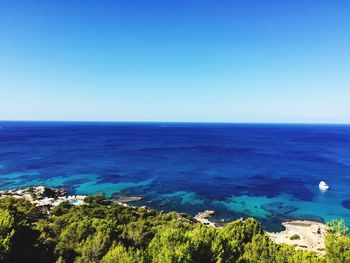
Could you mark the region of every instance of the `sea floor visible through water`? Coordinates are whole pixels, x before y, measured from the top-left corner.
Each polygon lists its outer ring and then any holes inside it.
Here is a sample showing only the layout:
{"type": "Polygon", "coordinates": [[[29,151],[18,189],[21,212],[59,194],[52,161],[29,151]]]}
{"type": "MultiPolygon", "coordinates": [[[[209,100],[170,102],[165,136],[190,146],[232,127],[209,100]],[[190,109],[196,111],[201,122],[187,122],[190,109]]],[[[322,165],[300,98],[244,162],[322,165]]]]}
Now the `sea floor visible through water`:
{"type": "Polygon", "coordinates": [[[259,220],[267,230],[273,231],[282,230],[281,222],[294,219],[305,219],[326,222],[334,218],[342,218],[350,225],[350,125],[217,124],[196,123],[104,123],[82,122],[0,122],[0,189],[5,189],[44,184],[51,187],[64,186],[69,188],[72,193],[81,194],[92,194],[102,192],[108,197],[115,195],[131,195],[144,196],[143,200],[134,204],[149,206],[158,210],[183,212],[193,215],[200,211],[208,209],[217,211],[214,218],[217,222],[227,222],[237,218],[253,216],[259,220]],[[329,191],[323,192],[319,190],[318,185],[321,180],[326,181],[330,187],[329,191]]]}

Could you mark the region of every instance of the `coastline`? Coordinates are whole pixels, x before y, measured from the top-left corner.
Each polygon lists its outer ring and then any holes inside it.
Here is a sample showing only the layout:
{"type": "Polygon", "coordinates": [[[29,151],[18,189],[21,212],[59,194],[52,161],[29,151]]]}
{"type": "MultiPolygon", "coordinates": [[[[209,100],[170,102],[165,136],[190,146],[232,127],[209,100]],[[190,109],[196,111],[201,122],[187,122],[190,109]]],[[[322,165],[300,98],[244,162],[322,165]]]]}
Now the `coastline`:
{"type": "MultiPolygon", "coordinates": [[[[294,246],[295,248],[315,252],[321,255],[325,255],[325,245],[326,225],[323,223],[307,220],[292,220],[294,221],[283,222],[282,224],[285,230],[278,232],[265,232],[274,243],[279,244],[284,244],[294,246]]],[[[86,204],[85,199],[89,195],[67,195],[68,191],[63,188],[51,188],[41,185],[39,186],[35,186],[15,189],[3,190],[0,191],[0,199],[7,197],[22,198],[36,205],[36,206],[46,208],[46,212],[49,213],[51,208],[58,205],[63,202],[68,202],[72,205],[82,205],[86,204]]],[[[194,218],[197,222],[210,227],[220,227],[210,220],[210,217],[214,215],[216,211],[210,210],[206,210],[202,212],[198,212],[194,218]]],[[[136,208],[140,206],[133,206],[127,203],[142,200],[142,197],[138,196],[122,196],[110,200],[121,205],[136,208]]],[[[140,207],[151,209],[145,206],[140,207]]]]}

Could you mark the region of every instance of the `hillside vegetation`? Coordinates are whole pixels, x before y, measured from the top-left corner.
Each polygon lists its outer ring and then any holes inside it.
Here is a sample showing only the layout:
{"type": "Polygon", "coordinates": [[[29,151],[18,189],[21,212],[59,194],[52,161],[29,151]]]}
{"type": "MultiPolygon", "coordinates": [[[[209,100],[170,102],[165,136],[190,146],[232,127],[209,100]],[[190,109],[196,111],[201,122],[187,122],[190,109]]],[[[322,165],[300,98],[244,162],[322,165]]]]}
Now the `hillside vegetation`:
{"type": "Polygon", "coordinates": [[[65,202],[52,209],[50,215],[23,199],[6,198],[0,199],[0,262],[101,262],[105,263],[118,262],[157,262],[161,263],[174,262],[304,262],[350,262],[350,239],[348,235],[348,230],[342,222],[335,221],[331,224],[329,233],[326,238],[326,256],[322,257],[310,252],[295,250],[292,246],[274,244],[264,232],[259,222],[252,218],[234,221],[221,228],[208,227],[198,223],[192,218],[186,215],[173,212],[169,213],[162,213],[146,208],[134,208],[107,202],[97,195],[88,198],[89,205],[73,206],[65,202]]]}

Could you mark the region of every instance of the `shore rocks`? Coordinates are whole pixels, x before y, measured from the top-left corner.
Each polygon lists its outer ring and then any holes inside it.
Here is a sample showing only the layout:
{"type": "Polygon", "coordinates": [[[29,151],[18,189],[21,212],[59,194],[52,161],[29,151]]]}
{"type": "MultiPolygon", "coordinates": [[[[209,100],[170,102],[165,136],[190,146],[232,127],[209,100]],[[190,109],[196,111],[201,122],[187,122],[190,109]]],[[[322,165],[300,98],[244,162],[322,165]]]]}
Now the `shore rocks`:
{"type": "Polygon", "coordinates": [[[203,212],[199,212],[195,217],[195,219],[199,222],[209,226],[215,227],[215,224],[207,219],[209,218],[215,214],[215,211],[211,210],[206,210],[203,212]]]}
{"type": "Polygon", "coordinates": [[[117,202],[124,203],[133,202],[142,201],[143,199],[143,197],[141,196],[113,196],[112,200],[117,202]]]}
{"type": "Polygon", "coordinates": [[[215,211],[211,210],[206,210],[203,212],[197,214],[204,218],[208,218],[214,215],[215,213],[215,211]]]}
{"type": "Polygon", "coordinates": [[[37,198],[37,199],[50,198],[56,198],[61,197],[67,194],[67,193],[66,189],[62,188],[49,188],[45,186],[38,186],[36,187],[29,187],[28,190],[35,194],[37,198]]]}

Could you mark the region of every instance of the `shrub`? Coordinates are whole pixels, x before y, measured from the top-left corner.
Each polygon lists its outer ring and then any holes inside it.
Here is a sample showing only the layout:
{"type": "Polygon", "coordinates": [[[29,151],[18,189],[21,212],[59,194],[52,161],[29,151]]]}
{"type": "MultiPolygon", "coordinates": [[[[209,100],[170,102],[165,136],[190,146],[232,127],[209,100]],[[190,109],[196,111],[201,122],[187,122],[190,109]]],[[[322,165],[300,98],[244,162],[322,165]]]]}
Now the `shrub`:
{"type": "Polygon", "coordinates": [[[290,239],[291,240],[300,240],[300,236],[297,234],[295,234],[291,236],[290,239]]]}

